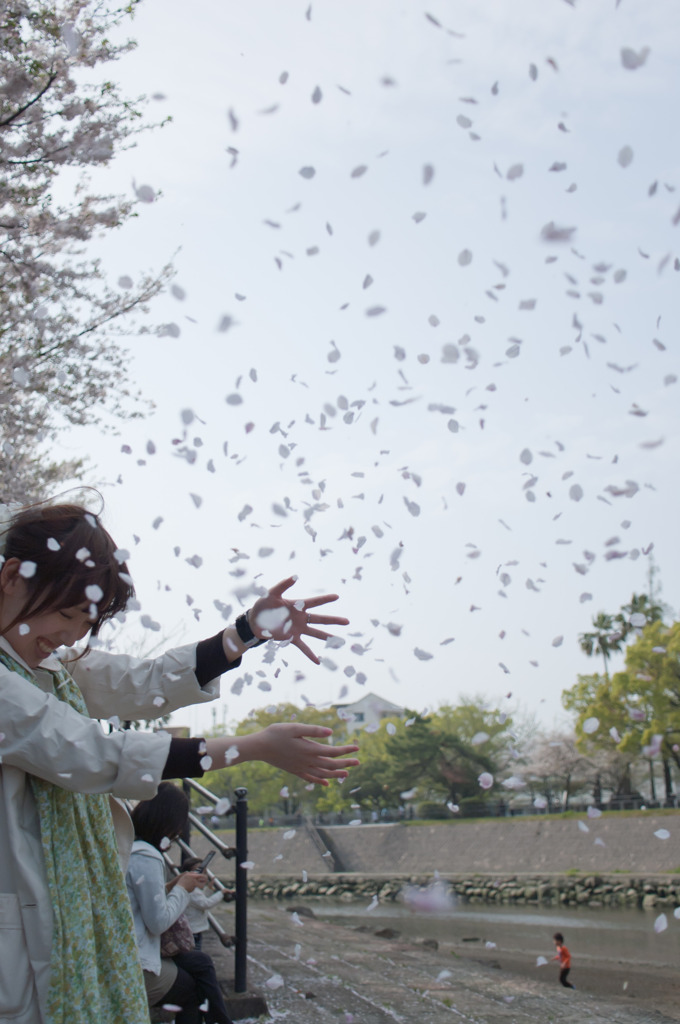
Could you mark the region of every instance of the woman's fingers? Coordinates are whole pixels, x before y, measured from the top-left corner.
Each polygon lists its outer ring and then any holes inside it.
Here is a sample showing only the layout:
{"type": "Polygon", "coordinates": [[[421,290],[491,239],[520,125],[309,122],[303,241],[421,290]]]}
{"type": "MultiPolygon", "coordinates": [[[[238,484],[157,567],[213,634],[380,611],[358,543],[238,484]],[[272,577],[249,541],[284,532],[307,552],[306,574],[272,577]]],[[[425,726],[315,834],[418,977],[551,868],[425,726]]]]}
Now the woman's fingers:
{"type": "Polygon", "coordinates": [[[333,762],[329,762],[328,766],[317,760],[311,768],[318,771],[324,777],[328,778],[337,776],[339,772],[346,775],[349,768],[357,766],[360,762],[355,758],[344,758],[333,762]]]}
{"type": "Polygon", "coordinates": [[[318,778],[308,773],[300,773],[298,777],[307,782],[321,785],[327,787],[329,784],[326,779],[318,778]]]}
{"type": "Polygon", "coordinates": [[[335,594],[328,594],[309,599],[304,599],[304,603],[305,609],[313,608],[324,604],[333,602],[339,599],[339,595],[335,594]]]}
{"type": "Polygon", "coordinates": [[[309,763],[305,765],[303,770],[316,773],[318,777],[327,779],[334,778],[343,778],[347,777],[349,769],[360,764],[358,758],[343,756],[329,757],[318,754],[311,758],[309,763]]]}
{"type": "Polygon", "coordinates": [[[326,769],[315,766],[310,766],[302,770],[315,774],[317,778],[326,780],[337,779],[344,780],[349,774],[346,769],[326,769]]]}
{"type": "MultiPolygon", "coordinates": [[[[327,737],[332,735],[332,731],[329,727],[304,723],[297,725],[297,735],[303,738],[314,737],[327,737]]],[[[289,729],[293,723],[277,723],[277,725],[282,725],[289,729]]]]}
{"type": "MultiPolygon", "coordinates": [[[[347,744],[336,747],[326,744],[315,744],[317,751],[322,758],[329,758],[335,760],[341,757],[345,757],[356,752],[359,748],[357,744],[347,744]]],[[[354,759],[351,764],[356,764],[359,762],[354,759]]]]}
{"type": "Polygon", "coordinates": [[[318,630],[311,628],[309,626],[301,631],[306,635],[320,640],[326,640],[330,638],[331,634],[318,630]]]}
{"type": "Polygon", "coordinates": [[[306,781],[324,786],[328,786],[330,780],[334,778],[345,779],[349,773],[342,770],[331,772],[311,768],[306,771],[298,773],[298,777],[306,781]]]}
{"type": "MultiPolygon", "coordinates": [[[[279,598],[296,583],[297,577],[291,576],[277,583],[268,590],[268,595],[274,597],[279,598]]],[[[335,594],[326,594],[308,599],[301,599],[306,609],[316,607],[324,604],[333,602],[339,599],[339,595],[335,594]]]]}
{"type": "Polygon", "coordinates": [[[270,588],[268,592],[270,596],[279,597],[294,585],[297,578],[293,576],[281,581],[274,586],[270,588]]]}
{"type": "Polygon", "coordinates": [[[323,625],[345,625],[349,624],[349,620],[345,617],[310,614],[307,618],[308,623],[323,625]]]}
{"type": "Polygon", "coordinates": [[[295,646],[316,665],[320,665],[320,660],[309,647],[300,637],[297,637],[292,640],[292,644],[295,646]]]}

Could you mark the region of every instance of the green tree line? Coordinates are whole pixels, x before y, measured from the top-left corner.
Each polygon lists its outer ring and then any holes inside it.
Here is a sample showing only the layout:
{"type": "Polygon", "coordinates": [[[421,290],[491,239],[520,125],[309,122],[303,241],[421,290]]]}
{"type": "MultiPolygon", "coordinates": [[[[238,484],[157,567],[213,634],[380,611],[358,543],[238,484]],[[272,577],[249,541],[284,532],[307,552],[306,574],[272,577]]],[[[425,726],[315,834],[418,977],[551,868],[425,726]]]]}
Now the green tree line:
{"type": "Polygon", "coordinates": [[[402,717],[384,718],[377,729],[351,732],[349,724],[336,708],[319,709],[283,704],[254,712],[235,727],[237,737],[276,721],[298,719],[332,728],[331,743],[345,743],[349,736],[358,741],[361,764],[342,782],[333,781],[328,787],[311,786],[266,765],[250,763],[235,766],[225,779],[224,773],[208,773],[204,783],[219,796],[229,795],[238,785],[247,787],[250,813],[266,820],[298,815],[369,818],[411,807],[422,817],[452,819],[463,814],[501,814],[509,807],[551,811],[566,810],[577,796],[604,808],[635,798],[673,802],[675,777],[680,774],[680,622],[664,623],[664,608],[647,595],[636,595],[615,614],[600,612],[592,618],[592,627],[578,636],[585,654],[601,662],[603,671],[578,676],[577,682],[562,694],[563,705],[573,716],[573,727],[548,731],[540,729],[530,716],[503,713],[482,697],[467,697],[425,715],[407,709],[402,717]],[[610,675],[612,654],[623,653],[625,668],[610,675]]]}
{"type": "Polygon", "coordinates": [[[236,727],[236,737],[277,721],[303,718],[305,722],[327,726],[333,730],[332,742],[345,742],[349,735],[359,740],[361,764],[341,783],[333,782],[327,787],[311,786],[266,765],[250,763],[236,765],[225,780],[224,773],[208,772],[204,784],[218,795],[227,795],[238,786],[247,787],[250,813],[260,816],[367,812],[398,808],[406,803],[427,804],[440,809],[440,816],[450,816],[471,801],[498,799],[498,788],[494,783],[487,791],[480,786],[480,775],[503,774],[515,753],[512,719],[486,707],[482,699],[466,699],[456,706],[445,705],[426,717],[407,710],[403,718],[385,718],[375,732],[348,733],[347,722],[334,710],[300,709],[288,703],[254,713],[236,727]]]}

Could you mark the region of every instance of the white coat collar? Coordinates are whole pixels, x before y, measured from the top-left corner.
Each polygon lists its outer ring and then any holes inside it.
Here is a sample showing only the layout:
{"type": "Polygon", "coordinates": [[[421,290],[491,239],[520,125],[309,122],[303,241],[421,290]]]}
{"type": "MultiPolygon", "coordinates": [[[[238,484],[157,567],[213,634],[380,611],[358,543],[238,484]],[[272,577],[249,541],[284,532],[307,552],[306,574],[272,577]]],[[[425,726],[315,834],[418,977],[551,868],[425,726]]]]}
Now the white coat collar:
{"type": "Polygon", "coordinates": [[[133,843],[131,852],[141,854],[158,860],[163,861],[163,854],[145,840],[135,839],[133,843]]]}
{"type": "MultiPolygon", "coordinates": [[[[30,667],[26,663],[17,653],[5,637],[0,636],[0,647],[33,675],[35,675],[35,670],[30,667]]],[[[54,655],[48,655],[40,664],[38,668],[53,672],[59,671],[63,667],[61,661],[54,655]]]]}

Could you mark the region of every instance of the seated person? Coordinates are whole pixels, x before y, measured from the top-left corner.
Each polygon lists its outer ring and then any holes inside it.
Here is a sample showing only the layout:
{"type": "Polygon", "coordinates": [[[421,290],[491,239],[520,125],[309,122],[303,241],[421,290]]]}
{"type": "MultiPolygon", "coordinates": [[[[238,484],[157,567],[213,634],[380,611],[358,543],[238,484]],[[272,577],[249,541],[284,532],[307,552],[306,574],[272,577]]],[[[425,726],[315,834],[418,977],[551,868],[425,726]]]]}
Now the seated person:
{"type": "Polygon", "coordinates": [[[161,935],[175,923],[188,907],[191,893],[206,884],[208,876],[185,871],[166,884],[165,877],[165,862],[161,851],[181,835],[186,826],[189,810],[189,801],[181,789],[169,782],[162,782],[155,798],[137,804],[132,813],[135,835],[126,881],[132,909],[139,953],[149,1005],[179,1008],[175,1024],[231,1024],[211,958],[199,950],[183,952],[172,958],[161,956],[161,935]],[[204,1018],[201,1007],[208,1000],[204,1018]]]}
{"type": "MultiPolygon", "coordinates": [[[[196,949],[201,951],[203,933],[209,929],[208,915],[210,910],[230,895],[219,890],[209,895],[202,891],[201,887],[197,887],[190,892],[190,902],[185,911],[185,915],[191,928],[196,949]]],[[[191,857],[184,860],[182,864],[182,872],[195,872],[202,862],[201,858],[191,857]]],[[[214,879],[206,884],[214,888],[214,879]]]]}

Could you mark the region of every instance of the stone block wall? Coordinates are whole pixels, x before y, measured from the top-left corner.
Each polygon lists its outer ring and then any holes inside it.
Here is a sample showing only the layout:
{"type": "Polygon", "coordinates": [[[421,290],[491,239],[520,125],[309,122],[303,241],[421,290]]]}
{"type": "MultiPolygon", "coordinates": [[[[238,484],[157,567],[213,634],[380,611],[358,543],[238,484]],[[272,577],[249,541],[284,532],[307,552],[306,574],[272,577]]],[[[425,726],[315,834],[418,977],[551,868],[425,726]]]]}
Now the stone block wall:
{"type": "MultiPolygon", "coordinates": [[[[587,831],[581,830],[579,820],[547,817],[536,819],[509,818],[480,822],[466,820],[424,826],[385,825],[336,826],[317,829],[318,835],[335,856],[325,858],[307,829],[251,829],[248,836],[249,859],[255,863],[250,875],[300,877],[303,870],[310,875],[332,874],[334,865],[339,872],[381,876],[440,873],[448,875],[477,874],[567,874],[571,872],[602,875],[620,872],[642,876],[680,871],[680,811],[674,814],[608,815],[600,819],[581,819],[587,831]],[[654,835],[662,830],[671,834],[667,840],[654,835]]],[[[202,853],[205,841],[198,837],[194,846],[202,853]]],[[[235,836],[227,834],[226,841],[233,844],[235,836]]]]}

